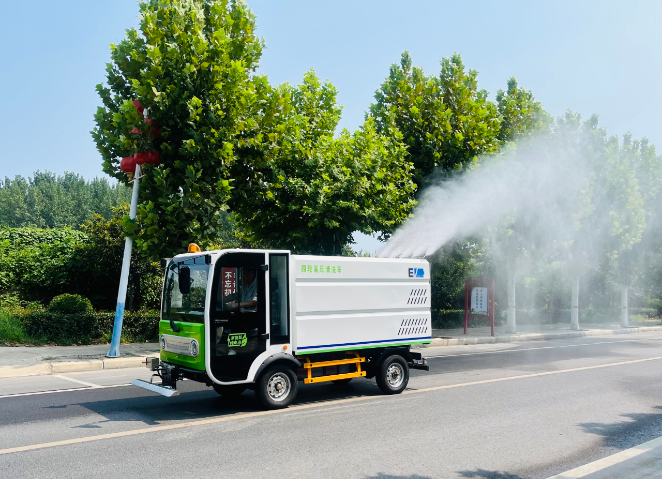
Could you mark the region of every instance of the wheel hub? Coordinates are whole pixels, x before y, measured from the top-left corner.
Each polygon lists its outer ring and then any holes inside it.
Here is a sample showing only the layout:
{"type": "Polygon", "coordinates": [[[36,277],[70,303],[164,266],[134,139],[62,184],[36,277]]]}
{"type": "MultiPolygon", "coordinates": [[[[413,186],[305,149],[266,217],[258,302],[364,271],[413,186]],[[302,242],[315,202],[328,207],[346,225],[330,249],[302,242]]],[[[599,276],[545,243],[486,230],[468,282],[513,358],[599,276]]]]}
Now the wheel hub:
{"type": "Polygon", "coordinates": [[[404,372],[402,367],[400,364],[394,363],[389,366],[387,370],[386,379],[390,387],[394,388],[398,388],[402,383],[404,379],[404,372]]]}
{"type": "Polygon", "coordinates": [[[267,387],[267,391],[270,397],[275,401],[281,401],[285,399],[289,394],[291,386],[289,377],[283,373],[276,373],[270,377],[267,387]]]}

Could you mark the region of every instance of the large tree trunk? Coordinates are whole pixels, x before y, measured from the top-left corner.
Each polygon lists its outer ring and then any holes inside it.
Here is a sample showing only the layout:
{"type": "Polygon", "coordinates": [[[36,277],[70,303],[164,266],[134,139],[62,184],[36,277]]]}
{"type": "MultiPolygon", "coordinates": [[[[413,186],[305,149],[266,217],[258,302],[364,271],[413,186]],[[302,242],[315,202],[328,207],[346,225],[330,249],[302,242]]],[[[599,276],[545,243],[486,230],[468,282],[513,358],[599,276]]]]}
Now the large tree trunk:
{"type": "Polygon", "coordinates": [[[507,308],[507,326],[506,331],[509,333],[516,333],[516,276],[514,271],[510,270],[508,273],[507,284],[508,307],[507,308]]]}
{"type": "Polygon", "coordinates": [[[573,279],[571,302],[571,329],[575,330],[579,330],[579,321],[578,317],[579,309],[578,301],[579,293],[579,278],[578,276],[573,279]]]}
{"type": "Polygon", "coordinates": [[[621,288],[621,327],[628,328],[629,326],[628,301],[628,285],[622,285],[621,288]]]}

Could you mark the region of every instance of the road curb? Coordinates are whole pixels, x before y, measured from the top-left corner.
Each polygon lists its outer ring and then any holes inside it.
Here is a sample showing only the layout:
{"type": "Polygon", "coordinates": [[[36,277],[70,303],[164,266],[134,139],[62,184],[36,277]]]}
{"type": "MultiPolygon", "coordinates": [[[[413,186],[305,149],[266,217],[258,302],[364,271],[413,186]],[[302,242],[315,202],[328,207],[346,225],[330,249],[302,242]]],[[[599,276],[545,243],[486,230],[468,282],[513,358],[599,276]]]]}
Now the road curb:
{"type": "Polygon", "coordinates": [[[5,378],[31,376],[47,375],[72,372],[79,372],[109,369],[118,369],[142,367],[145,365],[145,357],[130,357],[126,358],[109,358],[101,360],[83,361],[58,362],[44,363],[31,366],[6,366],[0,367],[0,378],[5,378]]]}
{"type": "Polygon", "coordinates": [[[568,331],[549,333],[525,333],[492,337],[458,338],[433,338],[431,343],[427,347],[466,345],[487,344],[514,342],[522,342],[561,339],[577,338],[580,337],[637,333],[641,332],[662,331],[662,325],[658,326],[627,328],[620,329],[594,330],[568,331]]]}

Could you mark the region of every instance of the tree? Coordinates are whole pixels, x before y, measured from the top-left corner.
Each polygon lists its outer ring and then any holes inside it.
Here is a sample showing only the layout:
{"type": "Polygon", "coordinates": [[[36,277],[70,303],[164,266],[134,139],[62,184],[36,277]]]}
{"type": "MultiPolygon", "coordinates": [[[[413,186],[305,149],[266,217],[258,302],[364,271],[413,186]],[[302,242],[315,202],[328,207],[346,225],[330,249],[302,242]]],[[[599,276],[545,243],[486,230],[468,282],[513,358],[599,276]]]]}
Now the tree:
{"type": "Polygon", "coordinates": [[[443,58],[441,63],[442,67],[439,80],[443,102],[451,112],[449,119],[451,128],[445,136],[442,145],[441,167],[446,170],[462,168],[475,161],[479,156],[496,151],[499,146],[498,136],[499,128],[499,119],[496,106],[486,98],[488,94],[486,90],[478,90],[477,83],[478,72],[474,70],[465,71],[464,65],[459,54],[455,53],[451,58],[443,58]]]}
{"type": "Polygon", "coordinates": [[[274,105],[283,104],[283,108],[264,108],[263,116],[277,110],[281,116],[277,122],[267,121],[272,127],[263,128],[265,144],[241,145],[238,150],[241,160],[233,165],[232,176],[237,179],[230,204],[240,226],[249,232],[252,241],[276,248],[290,248],[300,253],[332,254],[341,252],[342,247],[352,242],[352,233],[358,230],[366,233],[379,232],[385,237],[408,216],[414,204],[410,165],[405,159],[405,153],[396,131],[387,137],[377,133],[372,119],[368,119],[360,129],[352,134],[345,130],[337,137],[333,136],[342,110],[336,105],[336,90],[329,82],[322,84],[310,70],[299,87],[284,86],[271,96],[274,105]]]}
{"type": "Polygon", "coordinates": [[[403,140],[408,150],[408,159],[414,164],[416,184],[420,185],[438,167],[444,175],[462,169],[476,160],[479,155],[494,152],[498,147],[499,120],[496,105],[487,99],[487,91],[477,89],[477,73],[474,69],[467,72],[459,54],[455,54],[450,58],[442,58],[440,76],[426,76],[421,68],[413,67],[409,52],[403,52],[399,65],[391,65],[389,75],[375,93],[375,103],[371,104],[368,116],[374,118],[377,131],[385,134],[394,127],[401,132],[403,140]]]}
{"type": "Polygon", "coordinates": [[[136,235],[136,244],[154,255],[166,256],[182,249],[190,241],[210,244],[225,218],[222,214],[232,187],[228,169],[236,160],[235,148],[239,139],[248,144],[262,141],[253,115],[266,100],[265,95],[270,91],[264,77],[254,75],[264,42],[256,37],[254,16],[243,2],[222,0],[177,0],[170,2],[151,0],[140,3],[140,31],[129,29],[125,39],[117,45],[111,45],[111,62],[107,66],[106,84],[96,86],[103,103],[95,115],[96,126],[92,133],[103,160],[104,172],[124,182],[128,180],[119,167],[120,159],[141,151],[159,152],[161,166],[146,165],[141,185],[141,199],[137,220],[141,229],[125,220],[126,232],[136,235]],[[152,122],[146,122],[141,111],[144,107],[147,117],[152,122]]]}
{"type": "Polygon", "coordinates": [[[111,208],[129,200],[130,191],[122,184],[111,185],[106,178],[87,181],[80,175],[66,171],[63,176],[48,172],[36,171],[32,177],[27,179],[17,176],[13,181],[8,178],[0,186],[0,225],[14,227],[25,227],[29,226],[44,228],[70,227],[79,230],[82,224],[96,213],[107,219],[112,216],[111,208]]]}
{"type": "Polygon", "coordinates": [[[498,138],[501,142],[513,141],[527,137],[550,127],[552,122],[551,116],[542,108],[542,104],[535,100],[531,91],[518,86],[516,79],[512,76],[508,81],[507,91],[499,90],[496,97],[498,111],[500,118],[500,126],[498,138]]]}
{"type": "MultiPolygon", "coordinates": [[[[652,232],[659,232],[659,215],[656,211],[660,197],[659,181],[655,182],[653,178],[659,178],[659,162],[654,148],[649,148],[647,140],[633,142],[631,134],[625,134],[618,156],[612,159],[610,166],[612,210],[610,214],[614,221],[607,257],[614,262],[621,291],[621,327],[629,327],[628,302],[628,290],[638,272],[643,269],[642,261],[647,250],[651,250],[655,243],[649,238],[652,232]]],[[[659,239],[659,234],[654,236],[659,239]]]]}

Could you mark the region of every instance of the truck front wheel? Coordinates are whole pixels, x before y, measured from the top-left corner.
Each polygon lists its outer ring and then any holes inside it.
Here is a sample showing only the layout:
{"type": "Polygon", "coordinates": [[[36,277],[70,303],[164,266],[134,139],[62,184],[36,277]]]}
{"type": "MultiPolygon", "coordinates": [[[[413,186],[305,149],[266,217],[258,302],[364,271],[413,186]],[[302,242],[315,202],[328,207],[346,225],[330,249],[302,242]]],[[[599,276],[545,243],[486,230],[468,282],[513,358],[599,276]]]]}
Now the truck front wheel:
{"type": "Polygon", "coordinates": [[[376,375],[376,381],[379,388],[384,394],[399,394],[406,388],[409,378],[409,370],[407,362],[402,356],[397,355],[393,355],[388,357],[382,362],[376,375]]]}
{"type": "Polygon", "coordinates": [[[293,401],[296,396],[298,389],[298,381],[297,376],[293,369],[285,365],[276,364],[266,369],[261,375],[256,385],[255,391],[258,399],[266,409],[279,409],[288,407],[293,401]]]}

